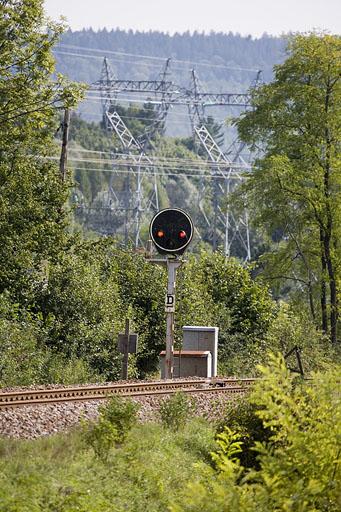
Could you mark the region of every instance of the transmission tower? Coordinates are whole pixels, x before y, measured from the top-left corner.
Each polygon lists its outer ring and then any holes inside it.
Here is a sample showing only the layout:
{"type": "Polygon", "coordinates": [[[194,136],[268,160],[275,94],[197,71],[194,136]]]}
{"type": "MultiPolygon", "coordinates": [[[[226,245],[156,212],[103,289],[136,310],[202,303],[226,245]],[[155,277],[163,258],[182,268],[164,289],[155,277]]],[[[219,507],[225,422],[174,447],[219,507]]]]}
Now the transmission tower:
{"type": "MultiPolygon", "coordinates": [[[[235,253],[236,242],[243,249],[244,259],[249,260],[251,256],[247,214],[240,216],[234,215],[228,202],[234,187],[243,179],[242,173],[249,167],[244,145],[237,140],[233,142],[226,152],[221,149],[206,125],[205,108],[210,106],[239,107],[248,107],[251,101],[251,93],[217,93],[204,91],[194,70],[191,73],[191,82],[188,88],[180,87],[169,79],[170,59],[167,59],[163,70],[156,80],[118,80],[111,71],[107,59],[104,59],[100,80],[93,84],[90,89],[90,94],[101,94],[104,121],[106,126],[116,134],[123,148],[129,167],[124,186],[120,193],[114,185],[119,167],[114,166],[108,194],[108,202],[112,211],[124,213],[125,237],[126,242],[133,223],[134,227],[134,242],[137,247],[140,241],[140,228],[143,214],[158,209],[158,195],[156,175],[156,163],[151,153],[153,149],[153,138],[156,132],[163,128],[170,107],[174,105],[187,105],[193,134],[205,152],[210,163],[212,184],[210,188],[203,182],[200,188],[199,206],[208,227],[214,250],[223,245],[226,256],[235,253]],[[152,124],[141,134],[134,137],[117,110],[116,103],[121,92],[131,94],[137,94],[139,98],[144,97],[147,102],[153,100],[155,117],[152,124]],[[153,180],[152,192],[146,197],[143,180],[153,180]],[[206,209],[207,195],[212,195],[213,216],[206,209]]],[[[256,82],[261,79],[258,72],[256,82]]]]}
{"type": "MultiPolygon", "coordinates": [[[[171,102],[173,84],[167,80],[171,60],[168,58],[159,80],[147,81],[117,80],[107,72],[107,62],[103,63],[101,79],[94,85],[94,89],[99,88],[101,92],[103,110],[107,127],[117,134],[127,158],[134,164],[129,167],[125,192],[120,199],[111,185],[109,189],[109,194],[114,200],[116,205],[115,210],[123,211],[125,215],[125,241],[127,242],[129,212],[132,212],[134,227],[134,243],[136,247],[140,244],[140,232],[142,215],[159,210],[157,179],[154,166],[151,158],[147,153],[153,148],[152,139],[156,132],[162,128],[166,118],[171,102]],[[153,94],[156,100],[157,107],[152,125],[138,137],[134,137],[117,111],[116,106],[117,94],[123,91],[153,94]],[[152,179],[153,185],[151,193],[146,197],[145,192],[145,181],[152,179]],[[136,183],[133,191],[131,186],[131,176],[136,183]],[[141,170],[142,164],[144,168],[143,174],[141,170]]],[[[116,167],[114,166],[112,177],[112,183],[114,180],[116,167]]]]}
{"type": "Polygon", "coordinates": [[[249,167],[242,155],[244,145],[237,140],[229,149],[231,157],[222,151],[205,124],[205,105],[208,99],[211,105],[216,104],[246,106],[250,100],[250,96],[244,95],[217,95],[213,93],[202,92],[199,88],[199,81],[194,69],[191,73],[191,97],[194,103],[188,108],[191,124],[197,140],[199,140],[207,155],[209,160],[212,164],[211,169],[212,182],[210,191],[208,189],[207,183],[203,181],[199,195],[199,207],[208,226],[214,252],[223,242],[224,252],[228,257],[232,254],[236,241],[242,249],[245,261],[251,260],[251,250],[247,211],[242,215],[236,215],[231,211],[230,200],[231,193],[242,178],[241,170],[249,167]],[[212,194],[213,217],[208,215],[205,211],[205,204],[210,193],[212,194]]]}
{"type": "Polygon", "coordinates": [[[107,120],[105,112],[109,110],[111,105],[115,103],[117,95],[117,93],[113,92],[110,88],[110,83],[115,79],[115,75],[107,58],[104,56],[100,77],[100,82],[102,85],[100,91],[102,107],[102,118],[106,127],[107,125],[107,120]]]}

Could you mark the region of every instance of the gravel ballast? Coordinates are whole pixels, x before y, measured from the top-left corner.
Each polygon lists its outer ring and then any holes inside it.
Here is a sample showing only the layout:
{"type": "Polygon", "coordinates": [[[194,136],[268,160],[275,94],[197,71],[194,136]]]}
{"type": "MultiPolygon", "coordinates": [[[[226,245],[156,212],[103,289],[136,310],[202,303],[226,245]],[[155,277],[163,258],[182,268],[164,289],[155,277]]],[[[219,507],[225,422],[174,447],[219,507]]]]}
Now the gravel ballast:
{"type": "MultiPolygon", "coordinates": [[[[68,402],[52,404],[48,404],[28,405],[6,410],[0,410],[0,436],[15,438],[33,439],[38,437],[51,435],[60,432],[68,431],[79,424],[81,420],[92,421],[98,417],[98,412],[99,406],[105,404],[105,399],[80,402],[68,402]]],[[[198,392],[193,397],[196,403],[197,414],[212,420],[219,418],[222,414],[226,406],[227,402],[237,397],[226,394],[204,393],[198,392]]],[[[154,396],[134,397],[132,399],[140,404],[139,417],[141,422],[156,420],[158,416],[157,413],[160,401],[165,399],[165,395],[161,396],[154,396]]]]}

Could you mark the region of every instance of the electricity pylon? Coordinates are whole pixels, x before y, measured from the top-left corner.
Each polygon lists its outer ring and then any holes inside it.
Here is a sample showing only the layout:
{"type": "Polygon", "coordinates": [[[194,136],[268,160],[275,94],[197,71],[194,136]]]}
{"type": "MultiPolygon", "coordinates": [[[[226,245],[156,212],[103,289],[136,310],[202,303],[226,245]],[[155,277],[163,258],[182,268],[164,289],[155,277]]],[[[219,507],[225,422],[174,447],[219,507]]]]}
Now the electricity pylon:
{"type": "MultiPolygon", "coordinates": [[[[115,165],[113,172],[111,184],[109,188],[112,201],[115,206],[111,209],[125,211],[125,231],[127,240],[129,212],[133,212],[134,232],[134,242],[136,246],[140,243],[140,230],[142,215],[150,210],[154,211],[158,209],[158,194],[155,170],[156,166],[151,153],[155,133],[163,127],[170,107],[174,105],[187,105],[193,133],[205,152],[211,165],[212,186],[202,183],[200,190],[199,206],[209,230],[214,251],[223,244],[225,254],[228,256],[236,253],[236,242],[242,251],[245,260],[250,260],[251,256],[250,242],[247,213],[238,216],[232,212],[229,199],[232,191],[243,178],[243,173],[250,168],[245,152],[245,146],[238,140],[234,141],[226,152],[221,149],[206,125],[205,108],[212,106],[237,107],[248,107],[251,101],[251,93],[217,93],[204,91],[193,69],[191,75],[191,83],[189,88],[179,87],[169,79],[169,71],[170,59],[167,59],[165,68],[157,80],[119,80],[115,78],[105,58],[100,79],[91,86],[90,92],[100,91],[102,100],[103,112],[106,126],[116,134],[130,163],[126,181],[125,194],[120,196],[112,185],[115,180],[115,165]],[[155,106],[155,118],[152,124],[145,132],[134,137],[117,111],[116,102],[121,92],[147,97],[146,102],[152,95],[155,106]],[[153,180],[152,193],[146,198],[143,182],[146,171],[153,180]],[[212,196],[213,216],[206,210],[207,196],[212,196]],[[145,169],[142,176],[141,165],[145,169]]],[[[258,73],[255,84],[260,81],[260,73],[258,73]]]]}
{"type": "Polygon", "coordinates": [[[200,87],[198,77],[193,69],[191,75],[191,97],[193,102],[189,109],[190,121],[197,140],[199,140],[207,155],[210,162],[212,162],[211,171],[212,180],[211,189],[213,212],[213,217],[208,215],[205,210],[209,194],[207,182],[202,182],[199,195],[199,206],[209,230],[214,252],[219,246],[223,244],[225,256],[231,256],[236,241],[242,250],[244,261],[251,260],[250,238],[247,212],[242,215],[237,215],[232,211],[230,201],[231,193],[242,179],[241,169],[247,170],[249,166],[242,156],[243,144],[239,142],[238,147],[234,147],[235,151],[231,159],[223,152],[205,124],[205,102],[208,98],[211,103],[220,101],[229,102],[239,106],[245,106],[250,99],[250,95],[240,95],[239,99],[237,95],[219,95],[203,92],[200,87]]]}
{"type": "MultiPolygon", "coordinates": [[[[100,87],[103,111],[107,127],[115,132],[120,141],[124,151],[133,165],[129,165],[127,179],[129,186],[125,188],[128,193],[123,196],[124,204],[118,197],[111,184],[110,192],[119,208],[113,208],[125,212],[125,240],[127,237],[129,212],[133,212],[134,232],[134,243],[136,247],[140,244],[140,231],[142,218],[144,214],[157,211],[159,208],[157,178],[155,172],[155,166],[147,152],[153,148],[152,139],[156,132],[163,126],[170,106],[170,83],[167,79],[171,59],[167,59],[164,69],[161,74],[160,80],[148,81],[115,80],[112,74],[109,76],[107,62],[103,63],[104,73],[102,69],[101,79],[95,85],[100,87]],[[138,137],[134,137],[117,111],[116,106],[117,96],[120,91],[153,93],[157,100],[157,107],[152,125],[138,137]],[[152,179],[153,184],[151,193],[146,196],[144,183],[148,180],[152,179]],[[131,188],[131,176],[135,182],[135,188],[131,188]],[[140,171],[143,164],[144,172],[140,171]]],[[[114,166],[111,182],[114,182],[116,166],[114,166]]]]}

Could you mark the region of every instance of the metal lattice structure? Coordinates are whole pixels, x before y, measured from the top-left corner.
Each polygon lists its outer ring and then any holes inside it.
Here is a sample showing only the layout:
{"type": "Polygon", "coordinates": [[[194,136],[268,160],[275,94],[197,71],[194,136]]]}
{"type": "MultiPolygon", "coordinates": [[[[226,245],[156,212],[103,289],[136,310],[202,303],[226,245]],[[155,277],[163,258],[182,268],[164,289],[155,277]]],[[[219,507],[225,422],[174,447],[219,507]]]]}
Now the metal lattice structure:
{"type": "MultiPolygon", "coordinates": [[[[134,242],[136,247],[140,244],[140,231],[141,219],[143,212],[150,211],[156,211],[159,209],[157,185],[156,177],[153,173],[153,164],[150,158],[146,155],[144,147],[135,139],[123,121],[119,114],[115,111],[113,112],[107,111],[106,115],[112,130],[116,133],[120,140],[129,160],[133,162],[128,171],[128,177],[131,176],[135,178],[136,186],[132,196],[120,208],[126,211],[133,210],[135,230],[134,237],[134,242]],[[141,165],[144,164],[150,164],[150,173],[153,178],[153,189],[147,198],[144,194],[143,181],[147,178],[141,172],[141,165]]],[[[115,174],[115,168],[114,166],[113,177],[115,174]]]]}
{"type": "MultiPolygon", "coordinates": [[[[246,261],[251,259],[251,252],[247,213],[238,216],[232,212],[229,202],[231,193],[243,178],[243,173],[250,168],[244,145],[238,140],[234,141],[225,153],[206,127],[205,108],[210,107],[249,107],[251,100],[251,95],[247,93],[214,93],[204,91],[194,70],[191,73],[191,82],[188,88],[178,87],[169,77],[170,59],[167,59],[164,69],[157,80],[120,80],[115,78],[105,58],[100,79],[91,86],[91,92],[100,91],[102,100],[103,116],[106,126],[115,133],[120,142],[126,156],[129,166],[124,186],[119,193],[113,184],[118,181],[119,164],[114,165],[108,192],[108,207],[118,215],[124,215],[124,230],[126,243],[133,227],[135,247],[140,244],[140,229],[143,215],[157,211],[159,207],[156,170],[157,166],[151,151],[153,147],[152,139],[156,132],[163,128],[170,108],[176,105],[186,105],[197,149],[199,145],[203,150],[210,165],[211,185],[202,181],[199,193],[199,207],[208,228],[208,237],[212,244],[214,250],[222,246],[227,257],[236,252],[235,246],[246,261]],[[134,137],[117,110],[116,106],[121,93],[145,95],[147,102],[151,98],[154,105],[154,120],[145,132],[134,137]],[[151,193],[146,195],[146,189],[150,187],[151,180],[153,184],[151,193]],[[211,202],[207,209],[208,197],[211,202]]],[[[253,85],[257,85],[261,79],[259,72],[253,85]]]]}
{"type": "Polygon", "coordinates": [[[155,173],[155,166],[147,153],[152,147],[152,139],[155,134],[162,126],[165,120],[171,103],[170,83],[167,79],[171,59],[167,59],[164,69],[161,74],[160,80],[148,81],[114,80],[113,74],[109,74],[106,59],[104,62],[100,81],[94,85],[95,90],[98,86],[101,93],[103,113],[106,126],[115,133],[119,140],[130,164],[122,193],[118,194],[114,187],[114,183],[118,181],[118,166],[114,165],[110,181],[108,195],[108,204],[112,211],[124,213],[124,232],[125,244],[128,240],[128,232],[133,227],[134,234],[133,241],[136,248],[140,243],[140,229],[143,215],[152,212],[156,212],[159,208],[157,181],[155,173]],[[134,137],[122,118],[115,108],[118,93],[123,91],[127,92],[152,93],[158,100],[157,107],[152,125],[142,134],[138,138],[134,137]],[[152,182],[152,189],[149,195],[145,193],[145,181],[152,182]],[[140,172],[142,165],[144,173],[140,172]]]}
{"type": "Polygon", "coordinates": [[[200,208],[210,229],[213,251],[217,250],[220,240],[223,242],[224,252],[227,256],[231,256],[233,243],[238,242],[244,253],[244,260],[249,261],[251,258],[250,238],[247,211],[241,216],[236,216],[231,210],[229,202],[230,195],[236,185],[240,183],[243,178],[239,171],[222,151],[209,132],[206,126],[202,124],[201,128],[195,128],[196,134],[205,150],[212,164],[211,170],[213,189],[213,219],[209,220],[208,216],[203,205],[202,199],[206,194],[207,188],[205,183],[200,195],[201,201],[200,208]],[[214,164],[221,164],[223,162],[224,166],[214,164]]]}
{"type": "Polygon", "coordinates": [[[224,253],[229,257],[233,252],[234,245],[238,244],[239,248],[238,252],[243,254],[245,262],[251,259],[250,237],[247,211],[240,215],[233,214],[229,201],[231,193],[243,178],[241,173],[250,167],[242,155],[245,146],[239,141],[235,141],[229,148],[230,157],[222,150],[206,126],[205,107],[207,103],[216,105],[221,101],[220,105],[239,106],[247,106],[250,101],[250,95],[242,94],[215,94],[203,92],[196,74],[192,69],[191,76],[191,97],[194,101],[188,108],[193,132],[211,163],[211,172],[212,180],[209,186],[206,181],[202,181],[199,194],[199,207],[209,230],[209,236],[214,252],[219,247],[223,247],[224,253]],[[213,217],[207,210],[207,196],[212,196],[213,217]]]}

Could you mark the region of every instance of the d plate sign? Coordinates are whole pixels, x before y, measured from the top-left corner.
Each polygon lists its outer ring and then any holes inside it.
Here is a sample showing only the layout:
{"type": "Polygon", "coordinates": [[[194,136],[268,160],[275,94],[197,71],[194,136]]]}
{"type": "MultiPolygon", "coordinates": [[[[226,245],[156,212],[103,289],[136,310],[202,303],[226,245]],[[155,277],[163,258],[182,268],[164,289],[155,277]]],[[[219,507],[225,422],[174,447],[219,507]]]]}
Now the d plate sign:
{"type": "Polygon", "coordinates": [[[165,311],[168,312],[175,312],[175,295],[173,294],[168,294],[166,295],[165,304],[165,311]]]}

